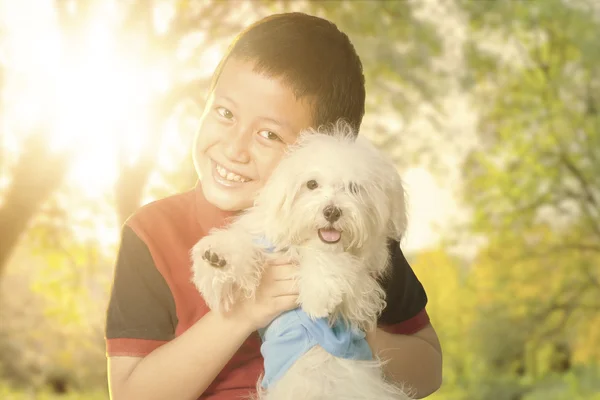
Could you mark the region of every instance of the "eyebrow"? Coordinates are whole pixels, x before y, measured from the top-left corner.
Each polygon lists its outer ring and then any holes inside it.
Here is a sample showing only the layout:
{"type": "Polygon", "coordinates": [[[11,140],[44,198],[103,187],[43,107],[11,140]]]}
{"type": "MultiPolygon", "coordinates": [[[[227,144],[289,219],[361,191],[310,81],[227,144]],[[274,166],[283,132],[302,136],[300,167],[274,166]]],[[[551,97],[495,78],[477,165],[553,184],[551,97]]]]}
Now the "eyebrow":
{"type": "Polygon", "coordinates": [[[259,117],[260,119],[274,124],[277,125],[282,128],[289,130],[291,130],[291,128],[288,123],[285,123],[280,121],[273,118],[267,117],[259,117]]]}
{"type": "Polygon", "coordinates": [[[235,106],[237,105],[237,104],[233,99],[226,95],[220,95],[216,93],[215,94],[215,98],[216,98],[227,101],[235,106]]]}

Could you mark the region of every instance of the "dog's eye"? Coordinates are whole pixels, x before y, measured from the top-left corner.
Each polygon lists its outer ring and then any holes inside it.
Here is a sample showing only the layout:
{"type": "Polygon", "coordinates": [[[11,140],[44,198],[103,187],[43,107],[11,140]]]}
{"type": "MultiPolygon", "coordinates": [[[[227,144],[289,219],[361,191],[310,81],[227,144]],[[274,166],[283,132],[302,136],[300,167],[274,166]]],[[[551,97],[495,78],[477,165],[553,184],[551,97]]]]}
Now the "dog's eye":
{"type": "Polygon", "coordinates": [[[308,189],[313,190],[317,188],[318,186],[318,184],[316,180],[309,180],[306,185],[308,189]]]}
{"type": "Polygon", "coordinates": [[[358,184],[354,182],[350,182],[348,188],[350,192],[354,194],[358,194],[360,190],[360,188],[358,184]]]}

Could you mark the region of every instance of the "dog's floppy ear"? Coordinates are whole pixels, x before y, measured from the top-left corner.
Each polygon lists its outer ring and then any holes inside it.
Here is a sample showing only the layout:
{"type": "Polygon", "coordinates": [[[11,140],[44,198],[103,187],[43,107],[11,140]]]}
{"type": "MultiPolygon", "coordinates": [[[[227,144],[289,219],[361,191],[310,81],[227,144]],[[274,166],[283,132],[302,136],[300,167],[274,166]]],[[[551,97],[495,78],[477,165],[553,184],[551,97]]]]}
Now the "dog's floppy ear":
{"type": "Polygon", "coordinates": [[[391,199],[391,211],[390,226],[389,228],[391,237],[398,241],[399,241],[403,238],[407,228],[408,219],[407,216],[407,210],[406,195],[403,187],[401,184],[392,190],[391,199]]]}
{"type": "Polygon", "coordinates": [[[278,219],[290,214],[292,204],[297,191],[297,183],[293,176],[286,176],[284,169],[279,167],[270,177],[268,183],[264,186],[256,200],[255,204],[264,209],[266,213],[278,219]]]}
{"type": "Polygon", "coordinates": [[[398,241],[399,241],[403,238],[407,228],[408,219],[407,216],[407,202],[405,189],[402,180],[395,167],[396,166],[392,166],[393,171],[391,171],[390,178],[389,195],[391,216],[388,228],[389,231],[388,236],[398,241]]]}
{"type": "Polygon", "coordinates": [[[286,223],[281,223],[290,217],[292,206],[299,190],[299,184],[296,178],[288,174],[294,170],[287,167],[294,161],[284,158],[276,168],[258,195],[255,201],[255,206],[260,208],[262,217],[264,218],[264,230],[271,241],[283,241],[286,234],[285,229],[286,223]]]}
{"type": "Polygon", "coordinates": [[[407,227],[407,207],[405,191],[402,180],[393,159],[380,150],[369,140],[359,135],[356,139],[356,144],[360,146],[364,149],[372,156],[371,160],[376,172],[373,180],[377,182],[377,185],[385,190],[385,194],[388,198],[390,215],[389,221],[387,225],[387,236],[399,241],[403,238],[407,227]]]}

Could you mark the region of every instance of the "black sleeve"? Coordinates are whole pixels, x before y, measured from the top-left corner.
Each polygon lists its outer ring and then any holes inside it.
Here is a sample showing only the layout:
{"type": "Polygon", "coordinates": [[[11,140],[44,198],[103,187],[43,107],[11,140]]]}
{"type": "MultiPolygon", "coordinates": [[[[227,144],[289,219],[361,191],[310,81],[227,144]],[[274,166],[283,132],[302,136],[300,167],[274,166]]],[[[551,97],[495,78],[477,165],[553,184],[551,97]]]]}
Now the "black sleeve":
{"type": "Polygon", "coordinates": [[[401,250],[398,241],[390,241],[389,245],[390,257],[390,272],[382,282],[386,295],[387,304],[379,319],[379,323],[386,325],[391,325],[403,322],[412,318],[425,308],[428,300],[426,293],[421,283],[416,276],[401,250]]]}
{"type": "Polygon", "coordinates": [[[174,300],[166,281],[156,267],[147,246],[127,224],[123,229],[121,242],[115,269],[112,290],[107,311],[106,332],[106,339],[125,338],[167,341],[173,339],[177,320],[174,300]]]}

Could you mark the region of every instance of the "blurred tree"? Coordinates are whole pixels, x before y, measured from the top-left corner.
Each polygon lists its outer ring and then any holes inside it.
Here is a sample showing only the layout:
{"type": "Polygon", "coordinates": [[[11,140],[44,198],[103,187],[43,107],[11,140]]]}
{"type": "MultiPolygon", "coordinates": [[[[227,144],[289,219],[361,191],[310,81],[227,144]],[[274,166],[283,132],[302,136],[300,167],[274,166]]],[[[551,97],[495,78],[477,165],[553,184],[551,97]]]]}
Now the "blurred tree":
{"type": "Polygon", "coordinates": [[[67,171],[69,158],[64,154],[48,154],[45,149],[47,146],[43,138],[43,133],[34,132],[23,144],[24,150],[20,157],[18,162],[11,172],[11,183],[4,193],[4,199],[0,207],[0,225],[1,229],[0,254],[0,273],[2,273],[7,261],[19,239],[26,229],[29,222],[48,196],[59,186],[67,171]],[[41,171],[38,162],[43,162],[45,166],[41,171]]]}
{"type": "MultiPolygon", "coordinates": [[[[598,264],[598,258],[590,260],[586,254],[573,255],[548,253],[543,257],[523,257],[534,241],[550,241],[553,233],[544,227],[533,227],[523,233],[529,240],[510,234],[494,235],[473,261],[468,262],[452,255],[443,248],[420,252],[411,257],[411,265],[429,294],[428,312],[440,338],[444,352],[444,385],[442,391],[433,398],[460,400],[479,398],[491,398],[500,400],[529,399],[536,393],[544,393],[550,385],[560,385],[560,375],[577,381],[594,379],[594,366],[600,359],[595,341],[598,337],[597,296],[583,276],[571,274],[572,268],[583,263],[598,264]]],[[[598,389],[593,386],[582,391],[582,398],[598,389]]]]}
{"type": "Polygon", "coordinates": [[[465,261],[448,253],[443,247],[417,253],[409,260],[413,269],[427,292],[428,298],[427,310],[432,324],[438,333],[443,350],[444,385],[442,391],[444,399],[449,398],[455,400],[475,398],[469,395],[468,389],[471,381],[476,379],[478,355],[472,345],[472,327],[476,321],[478,305],[477,293],[471,282],[470,265],[465,261]]]}
{"type": "Polygon", "coordinates": [[[487,239],[488,245],[476,263],[477,287],[482,289],[477,297],[482,315],[476,331],[487,381],[480,381],[478,398],[490,397],[507,399],[522,398],[539,380],[552,373],[562,373],[571,369],[578,335],[592,330],[588,323],[600,310],[600,271],[597,267],[600,256],[600,49],[597,42],[600,32],[600,14],[597,2],[584,0],[510,1],[481,2],[464,0],[458,2],[470,26],[470,36],[465,48],[469,67],[461,78],[467,90],[471,90],[479,117],[479,147],[471,152],[464,165],[465,189],[462,198],[474,213],[470,231],[487,239]]]}
{"type": "Polygon", "coordinates": [[[486,232],[511,230],[515,232],[540,222],[549,222],[549,227],[570,233],[568,237],[561,236],[554,245],[565,251],[600,252],[600,210],[599,199],[600,181],[597,173],[600,169],[600,48],[596,42],[600,29],[598,15],[585,8],[574,7],[586,2],[553,0],[545,3],[501,1],[492,3],[466,2],[475,34],[470,42],[471,68],[468,76],[481,113],[480,124],[481,148],[471,154],[465,165],[468,191],[465,196],[476,212],[476,227],[486,232]],[[485,41],[478,34],[494,38],[504,35],[505,41],[485,41]],[[491,43],[496,49],[484,48],[491,43]],[[578,226],[574,230],[564,228],[578,226]]]}
{"type": "MultiPolygon", "coordinates": [[[[508,40],[497,43],[496,52],[484,48],[480,37],[474,35],[471,44],[471,76],[481,115],[480,122],[481,148],[472,152],[465,165],[466,189],[465,200],[475,211],[474,230],[488,235],[500,232],[518,233],[524,240],[529,240],[521,233],[535,226],[555,232],[525,249],[527,257],[540,257],[550,254],[568,253],[574,257],[580,253],[596,256],[600,255],[600,108],[600,47],[596,44],[600,31],[600,22],[593,8],[584,7],[588,2],[552,0],[544,3],[500,1],[495,3],[467,2],[465,9],[469,13],[475,32],[492,37],[504,36],[508,40]]],[[[582,264],[574,271],[586,277],[592,287],[600,291],[600,278],[598,271],[582,264]]]]}
{"type": "Polygon", "coordinates": [[[531,257],[527,256],[528,250],[540,243],[553,241],[557,234],[546,226],[540,225],[521,231],[522,236],[509,233],[494,235],[475,260],[469,278],[475,303],[474,323],[470,328],[468,335],[469,346],[476,355],[475,373],[469,380],[470,395],[477,398],[492,397],[499,399],[523,398],[526,394],[543,388],[549,380],[557,376],[576,373],[583,367],[600,361],[595,346],[590,344],[589,332],[593,332],[598,308],[600,303],[592,283],[583,275],[572,272],[579,266],[598,264],[599,257],[591,258],[588,254],[548,253],[531,257]]]}

